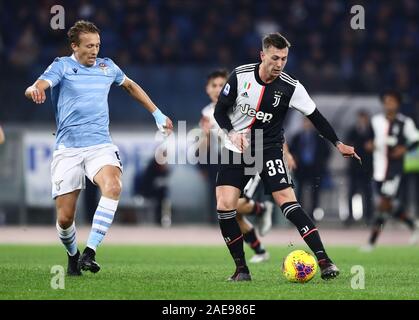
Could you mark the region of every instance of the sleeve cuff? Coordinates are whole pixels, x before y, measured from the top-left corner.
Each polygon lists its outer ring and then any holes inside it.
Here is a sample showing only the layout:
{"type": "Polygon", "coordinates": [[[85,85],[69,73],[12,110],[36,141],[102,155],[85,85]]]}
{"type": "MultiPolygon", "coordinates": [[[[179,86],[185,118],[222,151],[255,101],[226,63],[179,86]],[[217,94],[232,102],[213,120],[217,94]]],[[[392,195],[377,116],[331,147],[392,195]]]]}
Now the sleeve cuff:
{"type": "Polygon", "coordinates": [[[48,82],[48,83],[50,86],[50,88],[54,87],[54,86],[51,80],[43,78],[39,78],[39,80],[43,80],[47,82],[48,82]]]}
{"type": "Polygon", "coordinates": [[[127,78],[125,74],[121,82],[116,84],[119,86],[121,86],[127,78]]]}

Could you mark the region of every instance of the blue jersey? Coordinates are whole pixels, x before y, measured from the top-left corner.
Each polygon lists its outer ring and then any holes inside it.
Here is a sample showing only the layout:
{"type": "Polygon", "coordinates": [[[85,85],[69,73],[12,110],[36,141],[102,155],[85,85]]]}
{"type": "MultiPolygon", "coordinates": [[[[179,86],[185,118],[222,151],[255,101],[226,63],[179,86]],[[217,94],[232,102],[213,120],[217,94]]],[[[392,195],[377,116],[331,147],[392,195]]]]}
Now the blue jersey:
{"type": "Polygon", "coordinates": [[[114,83],[121,85],[124,81],[125,75],[117,65],[110,58],[97,58],[95,63],[92,67],[87,67],[79,63],[73,55],[73,56],[57,58],[53,62],[39,78],[45,80],[50,84],[51,90],[51,99],[55,109],[55,113],[57,129],[56,138],[56,149],[67,148],[75,148],[86,147],[106,143],[112,143],[109,132],[109,119],[108,96],[110,86],[114,83]]]}

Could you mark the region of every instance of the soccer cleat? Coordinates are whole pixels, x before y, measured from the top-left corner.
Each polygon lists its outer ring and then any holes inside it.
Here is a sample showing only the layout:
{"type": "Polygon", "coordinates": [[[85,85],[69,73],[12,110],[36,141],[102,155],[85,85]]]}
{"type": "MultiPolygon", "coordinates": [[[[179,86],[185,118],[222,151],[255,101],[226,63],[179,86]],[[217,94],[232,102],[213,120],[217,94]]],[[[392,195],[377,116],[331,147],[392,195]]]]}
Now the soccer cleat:
{"type": "Polygon", "coordinates": [[[319,263],[319,266],[321,270],[321,277],[323,280],[327,280],[332,279],[338,276],[340,272],[336,265],[334,264],[330,261],[324,260],[319,263]]]}
{"type": "Polygon", "coordinates": [[[258,254],[253,255],[253,257],[248,261],[251,263],[259,263],[263,262],[268,261],[270,257],[269,252],[266,251],[266,252],[258,254]]]}
{"type": "Polygon", "coordinates": [[[81,276],[82,274],[78,265],[78,261],[80,256],[80,252],[78,249],[77,252],[74,256],[70,256],[67,252],[68,260],[67,275],[72,276],[81,276]]]}
{"type": "Polygon", "coordinates": [[[80,270],[87,271],[91,271],[92,273],[96,273],[100,270],[100,266],[95,260],[95,252],[94,250],[87,247],[84,251],[80,258],[78,262],[78,266],[80,270]]]}
{"type": "Polygon", "coordinates": [[[227,281],[232,281],[236,282],[241,281],[251,281],[251,276],[249,271],[247,267],[243,268],[237,268],[234,274],[227,279],[227,281]]]}
{"type": "Polygon", "coordinates": [[[264,203],[265,207],[264,212],[263,212],[259,222],[259,232],[261,236],[265,236],[270,230],[272,226],[272,221],[273,203],[270,201],[265,201],[264,203]]]}

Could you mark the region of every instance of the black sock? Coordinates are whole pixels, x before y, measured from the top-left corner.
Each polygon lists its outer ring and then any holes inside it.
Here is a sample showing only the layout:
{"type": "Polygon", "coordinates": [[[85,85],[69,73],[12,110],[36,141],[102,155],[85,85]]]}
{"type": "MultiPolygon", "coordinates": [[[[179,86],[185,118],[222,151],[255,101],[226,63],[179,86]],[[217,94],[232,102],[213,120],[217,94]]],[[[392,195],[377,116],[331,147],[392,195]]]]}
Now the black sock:
{"type": "Polygon", "coordinates": [[[221,231],[228,248],[235,262],[237,268],[242,268],[247,270],[244,251],[243,246],[243,236],[240,230],[238,223],[236,219],[236,210],[232,210],[228,211],[217,210],[218,214],[218,219],[221,231]]]}
{"type": "Polygon", "coordinates": [[[290,220],[297,228],[301,236],[316,256],[319,263],[324,262],[332,262],[326,253],[323,245],[318,231],[313,222],[301,207],[301,205],[297,202],[289,202],[282,205],[281,209],[286,218],[290,220]]]}
{"type": "Polygon", "coordinates": [[[250,214],[250,215],[254,215],[259,216],[263,213],[265,209],[265,205],[262,203],[255,201],[254,200],[254,205],[252,210],[250,214]]]}
{"type": "Polygon", "coordinates": [[[262,254],[266,252],[266,251],[260,242],[256,235],[255,230],[253,227],[250,231],[244,234],[243,235],[244,241],[254,250],[256,254],[262,254]]]}
{"type": "Polygon", "coordinates": [[[386,222],[385,213],[381,213],[381,211],[379,215],[374,221],[372,227],[372,232],[369,241],[370,244],[373,245],[376,243],[377,239],[383,228],[386,222]]]}
{"type": "Polygon", "coordinates": [[[409,228],[411,231],[415,230],[415,225],[412,219],[410,219],[407,215],[406,211],[404,207],[401,207],[397,209],[394,214],[394,217],[400,220],[406,224],[409,228]]]}

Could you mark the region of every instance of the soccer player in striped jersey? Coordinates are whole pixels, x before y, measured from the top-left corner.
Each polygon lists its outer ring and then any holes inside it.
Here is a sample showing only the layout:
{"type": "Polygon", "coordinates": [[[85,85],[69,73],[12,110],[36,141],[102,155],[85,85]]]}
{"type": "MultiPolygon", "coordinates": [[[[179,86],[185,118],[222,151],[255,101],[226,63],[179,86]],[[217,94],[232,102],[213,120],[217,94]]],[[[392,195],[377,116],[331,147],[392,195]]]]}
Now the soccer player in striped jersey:
{"type": "MultiPolygon", "coordinates": [[[[268,233],[272,225],[273,201],[267,200],[262,202],[254,200],[254,194],[263,194],[263,186],[260,182],[260,177],[257,175],[249,181],[242,196],[238,201],[237,206],[237,220],[245,242],[251,247],[254,252],[254,256],[250,259],[250,263],[259,263],[269,260],[269,254],[262,244],[260,239],[257,234],[254,225],[245,216],[255,216],[259,222],[258,227],[259,235],[263,236],[268,233]]],[[[202,116],[200,122],[200,126],[203,131],[204,135],[201,142],[206,145],[207,155],[207,162],[206,166],[210,183],[210,187],[211,191],[215,190],[215,183],[218,164],[210,164],[210,153],[218,154],[219,127],[214,117],[214,109],[219,95],[228,78],[228,70],[220,69],[210,73],[207,78],[206,92],[211,101],[207,106],[202,109],[202,116]]],[[[287,154],[289,161],[295,164],[293,157],[288,151],[287,154]]]]}
{"type": "Polygon", "coordinates": [[[412,119],[398,112],[401,102],[401,95],[396,91],[389,90],[383,93],[381,97],[384,112],[373,116],[371,120],[371,124],[370,141],[366,143],[370,151],[373,151],[373,178],[375,182],[379,200],[377,208],[378,214],[375,219],[372,226],[372,232],[367,246],[363,247],[363,251],[371,251],[374,247],[381,231],[389,217],[393,217],[405,223],[412,232],[410,243],[416,243],[419,235],[417,227],[414,222],[409,216],[404,203],[400,199],[400,184],[403,173],[403,166],[405,154],[409,151],[417,147],[419,143],[419,133],[412,119]]]}
{"type": "Polygon", "coordinates": [[[138,84],[128,78],[110,58],[98,58],[100,46],[100,31],[93,23],[86,21],[78,21],[67,31],[73,55],[66,57],[56,58],[40,77],[25,92],[25,96],[37,104],[44,103],[46,99],[45,89],[51,88],[51,98],[55,111],[57,129],[55,149],[51,166],[52,196],[56,203],[57,217],[56,225],[59,237],[67,250],[68,260],[68,275],[81,275],[81,270],[88,270],[94,273],[98,272],[100,267],[95,258],[97,248],[102,241],[113,221],[121,193],[122,164],[117,146],[113,145],[109,132],[109,120],[108,95],[111,85],[115,84],[125,89],[135,100],[141,104],[154,116],[158,129],[168,135],[173,127],[171,120],[162,113],[138,84]],[[100,188],[101,197],[94,215],[91,229],[85,250],[81,256],[77,247],[75,222],[76,204],[81,189],[85,189],[85,176],[100,188]]]}
{"type": "Polygon", "coordinates": [[[256,168],[264,184],[265,191],[271,193],[277,205],[281,207],[283,213],[297,228],[300,234],[317,258],[323,279],[330,279],[339,275],[339,270],[326,253],[318,231],[313,222],[304,211],[296,199],[287,164],[283,155],[283,124],[287,111],[291,108],[298,110],[310,119],[321,135],[330,141],[344,157],[354,157],[360,160],[353,147],[346,145],[339,140],[330,124],[321,114],[303,86],[299,81],[283,71],[287,61],[290,43],[279,33],[265,35],[262,41],[261,62],[240,66],[232,72],[219,97],[214,114],[219,126],[226,132],[225,147],[225,159],[230,159],[229,163],[221,164],[218,172],[216,192],[218,217],[221,231],[236,266],[235,272],[228,280],[233,281],[243,281],[252,280],[247,266],[243,248],[243,236],[236,220],[237,202],[241,192],[249,179],[248,169],[256,168]],[[259,145],[255,138],[262,130],[263,146],[259,145]],[[249,163],[247,155],[252,152],[256,155],[254,163],[249,163]],[[261,169],[258,163],[258,154],[262,161],[261,169]]]}

